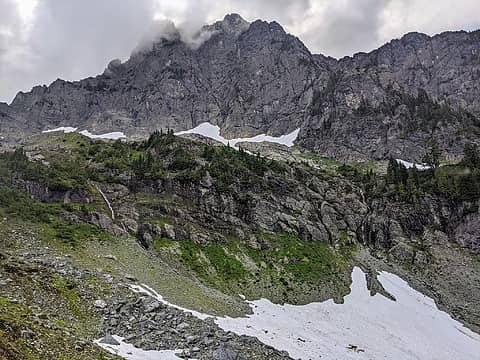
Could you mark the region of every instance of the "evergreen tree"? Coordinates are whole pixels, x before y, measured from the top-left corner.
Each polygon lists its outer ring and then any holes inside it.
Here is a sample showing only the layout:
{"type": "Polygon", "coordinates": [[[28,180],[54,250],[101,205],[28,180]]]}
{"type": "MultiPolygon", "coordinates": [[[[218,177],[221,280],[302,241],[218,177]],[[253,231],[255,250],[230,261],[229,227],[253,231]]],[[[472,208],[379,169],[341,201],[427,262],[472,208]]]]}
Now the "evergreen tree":
{"type": "Polygon", "coordinates": [[[411,201],[412,202],[417,202],[419,196],[418,181],[418,177],[417,170],[414,168],[408,172],[408,176],[406,184],[406,192],[407,200],[411,201]]]}
{"type": "Polygon", "coordinates": [[[398,166],[399,165],[397,161],[395,159],[391,158],[390,157],[389,162],[387,168],[387,175],[386,180],[387,184],[395,184],[395,180],[398,166]]]}
{"type": "Polygon", "coordinates": [[[462,161],[464,165],[473,168],[480,168],[480,151],[479,153],[478,145],[470,143],[465,144],[464,152],[464,156],[463,161],[462,161]]]}
{"type": "Polygon", "coordinates": [[[471,200],[476,199],[480,197],[480,185],[478,177],[476,178],[473,174],[469,174],[461,177],[459,181],[459,186],[460,198],[463,200],[471,200]]]}
{"type": "Polygon", "coordinates": [[[440,161],[441,152],[438,145],[437,141],[433,139],[430,143],[430,147],[422,159],[423,162],[432,168],[436,168],[439,165],[440,161]]]}

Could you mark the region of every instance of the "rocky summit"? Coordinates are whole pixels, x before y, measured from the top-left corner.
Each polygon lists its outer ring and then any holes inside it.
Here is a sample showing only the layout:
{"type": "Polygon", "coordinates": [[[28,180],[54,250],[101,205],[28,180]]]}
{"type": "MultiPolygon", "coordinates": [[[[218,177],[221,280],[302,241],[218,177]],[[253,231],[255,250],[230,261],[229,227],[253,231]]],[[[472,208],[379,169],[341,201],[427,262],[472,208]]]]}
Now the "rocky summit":
{"type": "Polygon", "coordinates": [[[446,32],[432,37],[417,33],[410,33],[373,51],[339,59],[311,53],[298,38],[286,33],[278,23],[259,20],[249,23],[234,13],[215,23],[202,28],[194,38],[186,40],[173,28],[158,36],[155,42],[135,49],[128,61],[112,60],[102,75],[70,83],[59,79],[48,86],[37,86],[28,93],[19,93],[10,105],[0,104],[0,131],[4,138],[14,140],[23,137],[25,131],[31,134],[50,128],[65,126],[81,127],[93,131],[123,131],[132,137],[145,137],[152,131],[161,129],[186,130],[204,122],[218,124],[226,136],[250,136],[262,133],[281,135],[301,127],[298,144],[318,153],[341,160],[385,159],[392,157],[419,161],[432,141],[436,141],[447,158],[458,158],[466,142],[477,141],[480,124],[480,32],[446,32]]]}
{"type": "Polygon", "coordinates": [[[374,51],[340,59],[314,54],[276,22],[246,21],[234,13],[188,37],[173,26],[166,26],[154,42],[140,44],[125,63],[114,59],[100,76],[73,82],[59,81],[18,94],[10,105],[0,103],[0,359],[238,359],[385,359],[393,354],[400,359],[471,359],[480,347],[480,150],[478,146],[479,116],[480,32],[447,32],[432,37],[413,32],[374,51]]]}

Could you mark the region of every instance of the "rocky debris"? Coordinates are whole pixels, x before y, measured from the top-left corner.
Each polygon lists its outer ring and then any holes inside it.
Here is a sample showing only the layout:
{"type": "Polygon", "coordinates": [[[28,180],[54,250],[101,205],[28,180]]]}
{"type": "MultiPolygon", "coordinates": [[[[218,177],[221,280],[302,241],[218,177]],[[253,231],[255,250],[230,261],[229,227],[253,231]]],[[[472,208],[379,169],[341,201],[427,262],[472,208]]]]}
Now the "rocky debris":
{"type": "Polygon", "coordinates": [[[103,213],[97,212],[89,213],[86,220],[90,223],[99,227],[116,236],[120,236],[125,235],[126,231],[124,230],[112,220],[112,218],[103,213]]]}
{"type": "Polygon", "coordinates": [[[95,323],[95,307],[99,311],[107,305],[103,300],[94,300],[102,290],[91,286],[89,280],[101,274],[89,270],[76,268],[65,258],[53,255],[49,249],[35,246],[36,239],[23,232],[17,232],[14,236],[22,240],[22,246],[29,244],[30,251],[17,252],[10,248],[7,256],[0,258],[0,278],[8,278],[4,286],[0,286],[0,326],[2,334],[0,345],[0,356],[9,359],[23,359],[34,353],[40,358],[79,358],[92,359],[100,357],[107,359],[113,358],[80,334],[80,329],[89,332],[95,331],[90,322],[87,326],[85,319],[95,323]]]}
{"type": "Polygon", "coordinates": [[[135,276],[128,274],[126,274],[124,275],[125,279],[126,279],[130,281],[135,282],[137,281],[137,278],[135,276]]]}
{"type": "Polygon", "coordinates": [[[198,319],[192,315],[167,306],[149,297],[143,296],[138,296],[122,300],[114,300],[104,309],[101,327],[101,334],[114,334],[125,338],[127,342],[145,350],[151,350],[184,349],[183,356],[201,359],[217,359],[221,360],[238,359],[289,359],[288,354],[276,350],[263,344],[255,338],[240,336],[222,330],[214,324],[213,319],[208,319],[204,321],[198,319]]]}
{"type": "Polygon", "coordinates": [[[413,248],[407,244],[403,243],[399,243],[390,249],[390,252],[398,261],[411,264],[413,263],[415,256],[415,252],[413,248]]]}
{"type": "Polygon", "coordinates": [[[112,336],[113,335],[108,334],[99,340],[100,343],[116,346],[121,344],[112,336]]]}
{"type": "Polygon", "coordinates": [[[99,309],[104,309],[107,305],[107,303],[103,300],[99,299],[101,300],[97,300],[94,302],[94,306],[99,309]]]}
{"type": "Polygon", "coordinates": [[[222,345],[214,351],[211,357],[215,360],[235,360],[239,359],[239,357],[237,353],[231,349],[223,345],[222,345]]]}
{"type": "Polygon", "coordinates": [[[365,350],[356,345],[350,344],[349,344],[347,348],[347,349],[357,353],[365,352],[365,350]]]}
{"type": "Polygon", "coordinates": [[[174,226],[173,226],[169,224],[163,224],[162,227],[161,233],[163,237],[171,239],[176,239],[175,230],[174,226]]]}

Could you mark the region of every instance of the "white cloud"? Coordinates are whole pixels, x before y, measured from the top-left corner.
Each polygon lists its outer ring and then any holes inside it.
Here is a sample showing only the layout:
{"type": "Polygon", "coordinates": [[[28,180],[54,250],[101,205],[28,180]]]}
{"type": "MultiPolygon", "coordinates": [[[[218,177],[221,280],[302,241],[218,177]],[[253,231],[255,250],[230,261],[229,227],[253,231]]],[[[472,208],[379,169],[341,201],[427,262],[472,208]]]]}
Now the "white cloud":
{"type": "Polygon", "coordinates": [[[426,0],[414,1],[416,0],[391,0],[384,9],[382,15],[382,25],[379,30],[379,39],[383,42],[402,36],[404,33],[414,31],[426,33],[430,35],[449,30],[475,30],[480,28],[480,2],[477,0],[458,0],[453,5],[452,1],[442,0],[433,2],[426,0]]]}
{"type": "Polygon", "coordinates": [[[18,13],[21,18],[22,18],[23,22],[29,24],[34,18],[35,10],[38,4],[38,0],[22,0],[17,2],[18,13]]]}

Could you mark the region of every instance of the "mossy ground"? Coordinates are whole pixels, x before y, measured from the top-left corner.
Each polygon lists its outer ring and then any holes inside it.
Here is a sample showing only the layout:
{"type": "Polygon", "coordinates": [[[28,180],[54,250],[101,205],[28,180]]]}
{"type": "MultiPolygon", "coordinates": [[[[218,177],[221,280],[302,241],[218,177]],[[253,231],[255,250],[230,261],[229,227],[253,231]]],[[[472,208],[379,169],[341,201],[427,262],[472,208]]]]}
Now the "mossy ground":
{"type": "MultiPolygon", "coordinates": [[[[111,294],[109,283],[87,274],[75,277],[71,274],[54,273],[48,266],[32,261],[17,257],[16,249],[24,254],[26,243],[31,232],[23,232],[23,224],[15,224],[13,235],[10,224],[4,224],[0,234],[4,244],[9,244],[8,254],[0,251],[0,279],[4,280],[0,288],[0,359],[25,359],[29,360],[52,359],[63,359],[96,360],[114,358],[90,342],[97,336],[100,315],[93,307],[94,300],[98,298],[107,299],[111,294]]],[[[33,250],[30,242],[29,251],[33,250]]]]}
{"type": "Polygon", "coordinates": [[[13,188],[0,185],[0,216],[30,222],[40,229],[39,235],[46,239],[60,239],[66,243],[74,246],[84,241],[93,239],[102,240],[108,240],[112,236],[102,229],[94,225],[77,221],[67,220],[65,219],[87,214],[96,209],[96,205],[92,203],[88,204],[62,203],[43,203],[32,199],[24,193],[13,188]]]}
{"type": "Polygon", "coordinates": [[[349,292],[350,276],[352,267],[351,252],[355,251],[356,247],[344,247],[340,250],[333,249],[325,242],[305,242],[289,234],[261,233],[267,245],[264,249],[255,248],[235,238],[230,237],[226,243],[197,244],[191,241],[183,241],[177,242],[167,239],[157,239],[154,246],[162,256],[172,256],[186,268],[192,271],[208,285],[230,294],[242,294],[252,299],[266,297],[278,302],[303,303],[322,300],[332,297],[339,301],[349,292]]]}
{"type": "Polygon", "coordinates": [[[384,160],[353,161],[345,162],[338,161],[334,159],[326,157],[316,153],[311,152],[301,148],[297,147],[293,149],[293,154],[298,154],[300,159],[302,158],[310,161],[314,164],[318,166],[332,175],[338,175],[338,170],[343,164],[350,166],[360,172],[365,173],[369,171],[373,171],[377,174],[382,175],[386,175],[388,161],[384,160]]]}
{"type": "MultiPolygon", "coordinates": [[[[155,289],[169,301],[187,308],[191,308],[208,314],[237,316],[246,312],[249,308],[238,299],[230,297],[201,283],[195,276],[177,263],[171,254],[159,256],[141,247],[134,237],[124,237],[102,242],[90,241],[73,249],[63,243],[58,242],[54,245],[64,253],[69,255],[74,262],[83,267],[100,269],[115,276],[122,277],[128,275],[137,279],[137,282],[147,284],[155,289]]],[[[159,247],[164,245],[161,240],[155,243],[159,247]]]]}
{"type": "Polygon", "coordinates": [[[0,359],[11,360],[37,360],[50,359],[69,360],[73,359],[84,360],[96,360],[111,359],[115,358],[92,344],[85,342],[78,341],[78,334],[63,329],[68,329],[68,323],[64,321],[59,321],[48,323],[38,320],[28,306],[12,303],[5,297],[0,297],[0,359]]]}

